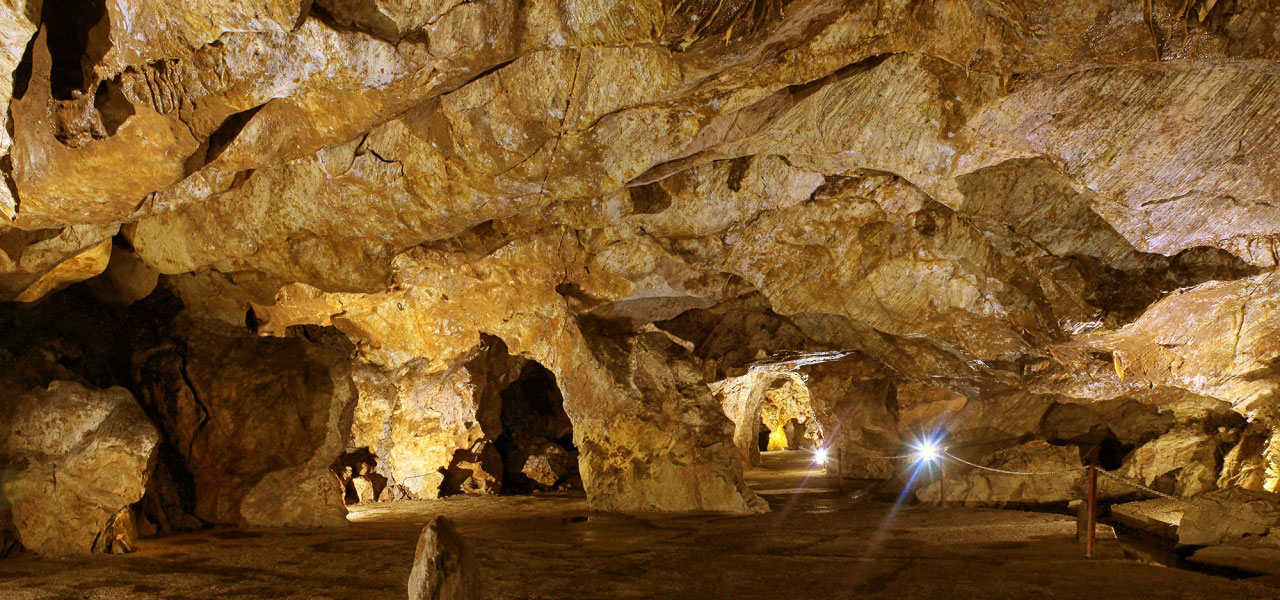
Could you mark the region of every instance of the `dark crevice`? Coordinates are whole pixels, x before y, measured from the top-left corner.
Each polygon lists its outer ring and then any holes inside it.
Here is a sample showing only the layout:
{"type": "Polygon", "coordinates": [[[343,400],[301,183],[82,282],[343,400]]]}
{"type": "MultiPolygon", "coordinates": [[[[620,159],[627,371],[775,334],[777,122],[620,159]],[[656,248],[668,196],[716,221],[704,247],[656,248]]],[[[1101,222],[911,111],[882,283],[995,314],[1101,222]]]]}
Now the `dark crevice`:
{"type": "Polygon", "coordinates": [[[672,199],[669,193],[658,182],[646,185],[628,188],[628,192],[632,203],[632,213],[637,214],[657,214],[662,212],[671,205],[672,199]]]}
{"type": "Polygon", "coordinates": [[[215,161],[230,145],[244,128],[265,104],[263,104],[228,116],[209,137],[207,142],[208,146],[205,152],[203,166],[215,161]]]}
{"type": "Polygon", "coordinates": [[[576,482],[577,460],[577,449],[573,441],[572,426],[563,406],[563,398],[557,386],[554,375],[543,366],[531,361],[525,364],[518,379],[501,392],[501,414],[502,432],[495,441],[495,446],[502,459],[503,467],[502,489],[504,494],[527,493],[551,487],[580,487],[580,482],[576,482]],[[570,472],[551,485],[534,481],[522,470],[531,453],[548,452],[562,458],[570,472]]]}
{"type": "Polygon", "coordinates": [[[92,68],[105,54],[107,47],[107,31],[109,24],[104,0],[45,0],[41,14],[41,22],[48,32],[48,43],[51,59],[51,71],[50,75],[52,96],[56,100],[72,100],[76,92],[83,93],[88,90],[92,68]]]}
{"type": "Polygon", "coordinates": [[[799,101],[815,93],[822,88],[834,82],[841,81],[876,68],[894,54],[892,52],[870,56],[845,66],[823,77],[804,83],[788,86],[785,90],[790,94],[792,101],[799,101]]]}
{"type": "Polygon", "coordinates": [[[197,387],[193,382],[190,376],[188,369],[187,353],[185,351],[180,354],[181,360],[179,372],[183,382],[186,386],[194,403],[201,412],[200,420],[192,434],[188,449],[186,456],[193,456],[195,442],[204,428],[208,420],[209,413],[208,409],[201,399],[197,387]]]}
{"type": "MultiPolygon", "coordinates": [[[[12,98],[19,99],[25,96],[28,88],[32,73],[33,57],[33,50],[37,37],[33,35],[27,44],[23,56],[19,62],[13,74],[13,89],[12,98]]],[[[8,126],[12,135],[12,119],[8,126]]]]}
{"type": "Polygon", "coordinates": [[[726,181],[726,185],[731,191],[736,192],[740,191],[742,182],[752,163],[753,156],[743,156],[729,161],[729,168],[726,181]]]}
{"type": "Polygon", "coordinates": [[[460,84],[441,94],[442,97],[447,95],[470,84],[498,71],[513,63],[516,59],[513,58],[496,64],[482,71],[460,84]]]}

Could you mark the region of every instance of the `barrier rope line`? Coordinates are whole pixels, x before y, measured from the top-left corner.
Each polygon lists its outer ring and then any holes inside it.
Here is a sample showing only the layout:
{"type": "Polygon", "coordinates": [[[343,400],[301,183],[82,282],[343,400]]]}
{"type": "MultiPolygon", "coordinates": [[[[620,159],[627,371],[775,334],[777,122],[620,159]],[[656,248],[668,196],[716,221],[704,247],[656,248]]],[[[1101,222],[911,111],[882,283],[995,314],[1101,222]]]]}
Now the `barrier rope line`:
{"type": "Polygon", "coordinates": [[[970,462],[944,451],[942,455],[951,459],[975,468],[1004,474],[1029,476],[1044,475],[1052,475],[1072,473],[1087,471],[1087,467],[1079,467],[1068,469],[1050,471],[1028,472],[1007,470],[984,466],[970,462]]]}
{"type": "MultiPolygon", "coordinates": [[[[1158,491],[1141,483],[1109,472],[1100,468],[1095,471],[1109,479],[1159,497],[1211,514],[1264,528],[1269,530],[1280,525],[1280,523],[1269,523],[1258,521],[1205,506],[1190,499],[1158,491]]],[[[961,458],[943,450],[934,455],[940,459],[950,459],[977,469],[1008,475],[1023,476],[1034,476],[1055,475],[1087,472],[1090,468],[1086,466],[1050,471],[1015,471],[980,465],[961,458]]],[[[920,459],[920,453],[890,456],[857,456],[858,459],[895,459],[913,458],[920,459]]]]}
{"type": "Polygon", "coordinates": [[[914,454],[904,454],[906,455],[884,456],[856,456],[856,458],[861,459],[875,459],[888,460],[897,459],[914,458],[917,456],[914,454]]]}
{"type": "Polygon", "coordinates": [[[1118,482],[1141,490],[1154,495],[1210,513],[1269,529],[1276,526],[1275,524],[1261,522],[1200,505],[1190,499],[1161,492],[1136,481],[1110,473],[1102,469],[1098,469],[1098,473],[1108,478],[1118,482]]]}

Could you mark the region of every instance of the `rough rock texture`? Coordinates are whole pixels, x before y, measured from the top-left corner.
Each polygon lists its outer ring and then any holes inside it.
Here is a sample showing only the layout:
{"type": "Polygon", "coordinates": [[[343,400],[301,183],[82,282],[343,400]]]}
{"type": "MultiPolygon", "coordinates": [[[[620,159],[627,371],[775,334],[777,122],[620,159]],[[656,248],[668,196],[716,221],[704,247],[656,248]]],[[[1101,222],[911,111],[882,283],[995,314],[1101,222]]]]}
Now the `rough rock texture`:
{"type": "Polygon", "coordinates": [[[59,555],[111,550],[112,522],[141,498],[155,462],[159,434],[127,390],[120,388],[98,391],[67,381],[56,381],[44,389],[36,389],[4,403],[0,410],[0,464],[6,472],[1,489],[14,530],[22,546],[42,554],[59,555]]]}
{"type": "Polygon", "coordinates": [[[1184,510],[1177,529],[1178,543],[1188,545],[1208,545],[1237,542],[1246,536],[1267,535],[1267,543],[1276,544],[1270,533],[1280,522],[1280,498],[1277,494],[1233,487],[1204,493],[1194,498],[1193,504],[1184,510]]]}
{"type": "MultiPolygon", "coordinates": [[[[707,387],[800,356],[827,358],[781,367],[804,380],[816,425],[794,420],[849,457],[892,454],[921,436],[942,433],[980,458],[1037,440],[1074,448],[1154,485],[1192,492],[1233,484],[1272,489],[1280,482],[1276,368],[1280,147],[1274,132],[1280,98],[1280,9],[1266,0],[982,0],[846,2],[842,0],[355,2],[133,0],[80,6],[11,2],[0,8],[0,98],[9,106],[0,135],[0,300],[33,303],[51,317],[85,291],[117,307],[89,327],[120,333],[153,297],[177,295],[183,325],[128,340],[128,361],[106,358],[104,334],[38,336],[27,326],[4,348],[29,386],[77,376],[96,387],[129,386],[160,428],[170,510],[215,522],[309,521],[271,502],[324,506],[334,459],[365,448],[394,498],[494,490],[516,475],[545,486],[551,474],[523,466],[544,440],[575,452],[590,501],[598,508],[747,510],[755,504],[740,477],[756,409],[707,387]],[[521,360],[549,371],[573,432],[508,445],[490,404],[521,360]],[[1238,421],[1215,423],[1185,408],[1203,400],[1236,412],[1238,421]],[[332,327],[355,346],[342,351],[296,326],[332,327]],[[491,366],[472,353],[503,343],[491,366]]],[[[895,467],[867,463],[844,476],[889,477],[895,467]]]]}
{"type": "Polygon", "coordinates": [[[864,360],[845,359],[800,367],[808,382],[809,393],[817,419],[828,433],[828,444],[837,449],[841,477],[887,479],[894,475],[895,463],[889,460],[859,458],[889,456],[901,454],[893,385],[886,380],[873,378],[876,374],[864,360]]]}
{"type": "Polygon", "coordinates": [[[742,512],[767,510],[767,504],[747,488],[741,477],[742,468],[732,443],[733,425],[723,414],[693,364],[681,358],[682,348],[661,334],[650,333],[632,337],[600,339],[593,348],[595,357],[605,365],[598,379],[564,377],[566,401],[595,394],[616,394],[618,400],[611,414],[593,414],[592,421],[575,421],[575,436],[581,452],[579,463],[583,481],[595,508],[606,510],[710,510],[742,512]]]}
{"type": "Polygon", "coordinates": [[[478,600],[483,598],[479,563],[472,555],[450,519],[439,515],[424,527],[419,537],[408,585],[408,597],[412,600],[478,600]]]}
{"type": "MultiPolygon", "coordinates": [[[[492,349],[478,349],[471,361],[460,361],[443,373],[431,373],[424,361],[413,361],[392,372],[384,372],[371,368],[358,369],[355,374],[359,394],[349,446],[369,448],[379,459],[378,470],[393,485],[401,486],[418,498],[433,498],[439,495],[446,471],[459,450],[466,452],[496,438],[501,432],[499,391],[520,371],[505,364],[505,346],[492,349]]],[[[495,472],[500,480],[502,472],[500,463],[495,472]]]]}
{"type": "Polygon", "coordinates": [[[192,336],[184,369],[189,386],[186,402],[173,404],[174,412],[165,416],[167,433],[177,439],[194,475],[197,517],[215,523],[302,526],[341,525],[346,523],[340,490],[329,473],[329,465],[345,446],[355,397],[345,339],[328,333],[329,343],[318,343],[299,336],[279,340],[251,338],[213,329],[192,336]]]}
{"type": "MultiPolygon", "coordinates": [[[[1085,480],[1078,449],[1068,446],[1052,446],[1043,441],[1035,441],[996,452],[977,463],[985,467],[1020,472],[1066,472],[1034,476],[1012,475],[968,467],[967,472],[952,474],[967,467],[953,462],[948,463],[946,478],[947,502],[970,506],[993,506],[1050,504],[1057,502],[1063,503],[1080,497],[1081,483],[1085,480]]],[[[935,481],[919,490],[916,495],[923,502],[938,502],[941,496],[941,483],[935,481]]]]}

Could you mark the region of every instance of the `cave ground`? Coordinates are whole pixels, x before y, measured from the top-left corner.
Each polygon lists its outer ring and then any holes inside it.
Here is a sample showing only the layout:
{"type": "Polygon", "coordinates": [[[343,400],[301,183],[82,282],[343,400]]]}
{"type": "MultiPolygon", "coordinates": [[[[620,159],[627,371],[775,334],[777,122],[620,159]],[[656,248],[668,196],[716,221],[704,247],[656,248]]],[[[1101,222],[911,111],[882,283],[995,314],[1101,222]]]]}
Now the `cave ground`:
{"type": "MultiPolygon", "coordinates": [[[[0,599],[85,598],[304,598],[403,599],[416,541],[421,525],[438,513],[453,518],[481,561],[488,598],[893,598],[1067,598],[1078,599],[1189,598],[1280,599],[1280,579],[1271,574],[1240,580],[1148,565],[1126,559],[1118,541],[1103,535],[1096,560],[1085,559],[1074,539],[1075,521],[1063,515],[1001,510],[949,508],[855,500],[837,493],[835,481],[812,467],[808,452],[764,453],[765,467],[748,473],[749,483],[770,502],[773,512],[756,516],[694,515],[624,515],[591,513],[582,493],[469,497],[351,507],[351,527],[326,529],[220,529],[142,540],[135,554],[51,559],[28,556],[0,561],[0,599]]],[[[1224,565],[1242,558],[1214,550],[1224,565]]]]}

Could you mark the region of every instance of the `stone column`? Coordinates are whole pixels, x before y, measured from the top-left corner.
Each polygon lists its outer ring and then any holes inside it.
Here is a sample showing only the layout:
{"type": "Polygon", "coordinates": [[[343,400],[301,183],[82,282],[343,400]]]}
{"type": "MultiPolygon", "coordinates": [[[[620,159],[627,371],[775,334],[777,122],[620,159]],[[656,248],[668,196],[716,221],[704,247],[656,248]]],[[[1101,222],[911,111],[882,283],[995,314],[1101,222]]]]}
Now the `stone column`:
{"type": "Polygon", "coordinates": [[[801,368],[807,379],[811,400],[817,417],[827,434],[826,443],[832,457],[839,455],[841,476],[846,478],[869,479],[888,479],[895,475],[896,461],[876,459],[859,460],[859,457],[886,456],[900,454],[894,383],[884,378],[863,379],[868,375],[860,361],[837,361],[805,366],[801,368]]]}
{"type": "Polygon", "coordinates": [[[683,348],[659,332],[585,339],[577,356],[559,356],[555,369],[565,400],[565,408],[573,422],[581,474],[591,506],[601,510],[634,511],[701,511],[762,512],[768,509],[763,501],[744,485],[739,455],[733,444],[733,423],[725,417],[707,385],[701,380],[701,371],[683,348]]]}

